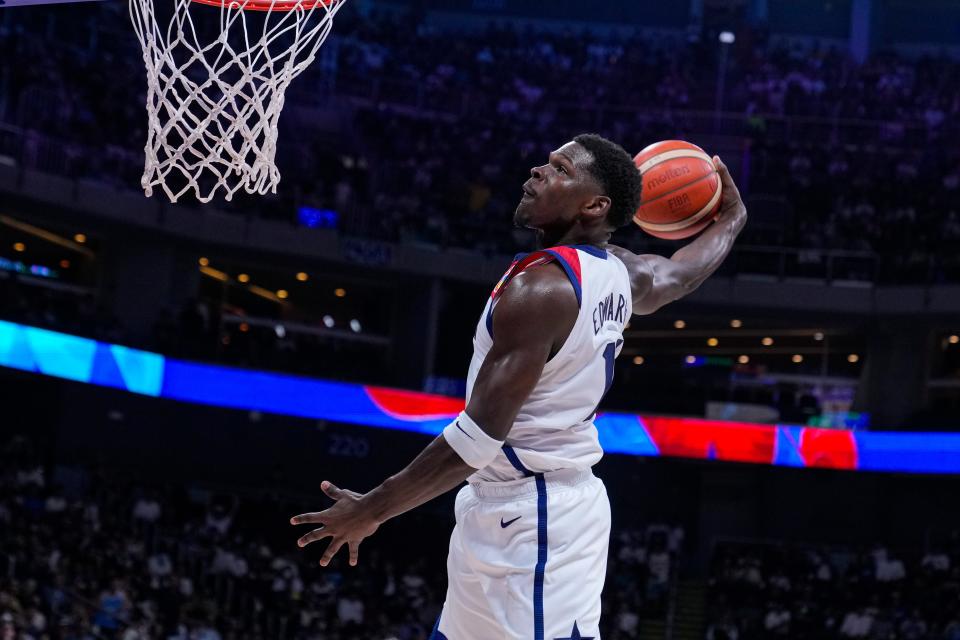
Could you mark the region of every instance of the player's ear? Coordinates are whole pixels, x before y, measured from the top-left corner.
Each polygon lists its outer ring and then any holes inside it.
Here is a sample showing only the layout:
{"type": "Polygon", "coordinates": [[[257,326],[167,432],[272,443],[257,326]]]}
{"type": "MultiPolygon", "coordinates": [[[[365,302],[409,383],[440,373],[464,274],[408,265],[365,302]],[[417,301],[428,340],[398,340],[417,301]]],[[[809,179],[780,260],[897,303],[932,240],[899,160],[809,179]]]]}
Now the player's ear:
{"type": "Polygon", "coordinates": [[[592,197],[585,203],[581,209],[581,213],[591,220],[598,220],[606,218],[610,208],[611,202],[610,198],[605,195],[597,195],[592,197]]]}

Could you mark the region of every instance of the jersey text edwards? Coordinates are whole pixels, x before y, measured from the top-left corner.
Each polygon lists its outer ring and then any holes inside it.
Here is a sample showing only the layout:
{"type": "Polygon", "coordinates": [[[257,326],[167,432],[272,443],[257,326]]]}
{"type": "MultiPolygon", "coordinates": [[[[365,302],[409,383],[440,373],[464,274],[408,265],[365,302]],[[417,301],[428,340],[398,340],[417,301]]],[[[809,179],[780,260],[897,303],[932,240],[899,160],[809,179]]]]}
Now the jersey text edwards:
{"type": "Polygon", "coordinates": [[[614,320],[619,323],[623,323],[625,319],[624,314],[626,311],[626,299],[622,294],[618,294],[618,298],[616,307],[614,307],[614,294],[612,291],[604,298],[600,300],[592,315],[594,335],[596,335],[601,330],[603,323],[609,320],[614,320]]]}

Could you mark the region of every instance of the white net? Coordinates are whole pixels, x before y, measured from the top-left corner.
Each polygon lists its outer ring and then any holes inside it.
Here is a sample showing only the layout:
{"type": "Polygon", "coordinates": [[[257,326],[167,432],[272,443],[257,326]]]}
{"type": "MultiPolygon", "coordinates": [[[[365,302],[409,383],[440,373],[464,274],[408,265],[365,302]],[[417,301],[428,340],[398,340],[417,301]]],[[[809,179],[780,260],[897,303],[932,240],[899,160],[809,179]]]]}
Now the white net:
{"type": "Polygon", "coordinates": [[[200,202],[209,202],[221,189],[227,201],[241,188],[252,194],[276,193],[280,175],[275,163],[279,116],[284,104],[284,94],[291,81],[310,64],[331,29],[333,16],[345,0],[225,0],[231,4],[217,8],[187,0],[156,0],[158,4],[173,2],[170,22],[158,20],[154,0],[129,0],[133,25],[142,46],[147,75],[148,138],[145,147],[145,167],[141,182],[147,196],[159,185],[173,202],[191,190],[200,202]],[[190,11],[208,13],[194,22],[190,11]],[[219,25],[210,23],[219,11],[219,25]]]}

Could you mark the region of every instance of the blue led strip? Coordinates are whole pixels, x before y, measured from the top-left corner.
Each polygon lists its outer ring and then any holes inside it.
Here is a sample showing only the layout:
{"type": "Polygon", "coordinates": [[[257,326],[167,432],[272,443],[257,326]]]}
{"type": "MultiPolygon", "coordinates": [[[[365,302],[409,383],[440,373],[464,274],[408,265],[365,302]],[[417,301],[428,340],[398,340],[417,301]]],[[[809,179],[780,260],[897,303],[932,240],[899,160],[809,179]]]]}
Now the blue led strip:
{"type": "Polygon", "coordinates": [[[0,321],[0,366],[16,369],[84,383],[90,383],[127,390],[145,395],[159,396],[163,379],[166,359],[160,355],[38,328],[0,321]]]}
{"type": "MultiPolygon", "coordinates": [[[[406,409],[379,403],[372,387],[183,361],[153,353],[0,320],[0,366],[72,381],[115,388],[143,395],[236,409],[251,410],[435,435],[440,433],[459,411],[436,410],[437,398],[398,391],[394,394],[408,396],[406,409]]],[[[880,432],[852,432],[851,466],[860,470],[960,474],[960,433],[880,432]]],[[[604,413],[595,419],[600,441],[606,452],[646,456],[671,455],[699,458],[704,456],[686,433],[708,426],[709,448],[723,460],[725,447],[716,445],[729,430],[721,423],[676,418],[667,433],[654,434],[649,422],[664,419],[625,414],[604,413]]],[[[804,447],[805,435],[830,433],[826,431],[786,425],[771,426],[747,425],[745,439],[761,431],[773,437],[770,459],[740,460],[787,466],[817,466],[818,460],[831,458],[815,447],[804,447]]],[[[738,450],[752,452],[754,448],[741,446],[738,450]]]]}

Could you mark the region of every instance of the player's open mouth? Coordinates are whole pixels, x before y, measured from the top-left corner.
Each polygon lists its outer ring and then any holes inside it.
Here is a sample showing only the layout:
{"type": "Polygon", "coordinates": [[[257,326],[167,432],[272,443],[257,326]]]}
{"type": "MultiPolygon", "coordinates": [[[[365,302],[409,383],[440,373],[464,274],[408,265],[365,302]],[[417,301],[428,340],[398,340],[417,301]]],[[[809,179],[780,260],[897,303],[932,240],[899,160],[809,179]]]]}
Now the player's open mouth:
{"type": "Polygon", "coordinates": [[[536,197],[536,193],[526,185],[523,185],[522,189],[523,191],[523,198],[528,198],[526,197],[532,198],[536,197]]]}

